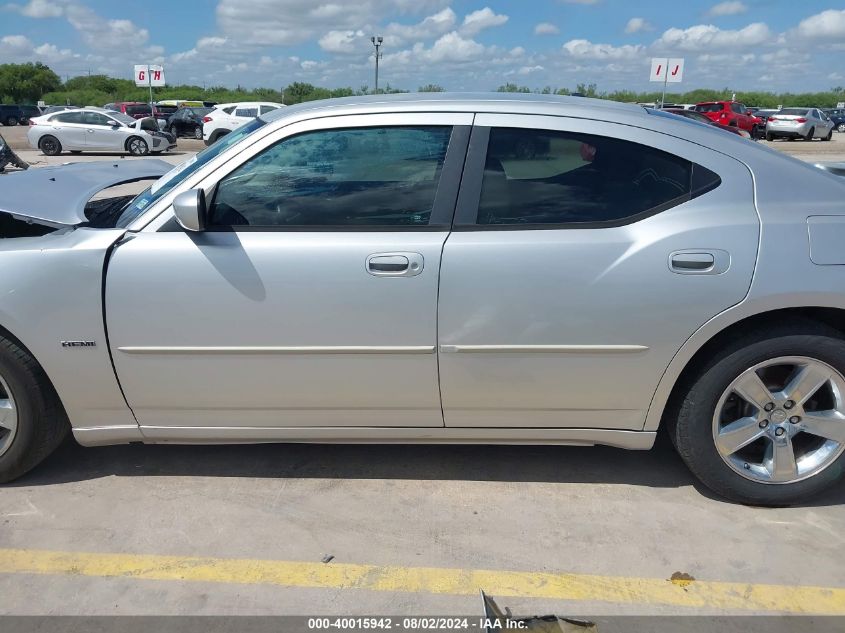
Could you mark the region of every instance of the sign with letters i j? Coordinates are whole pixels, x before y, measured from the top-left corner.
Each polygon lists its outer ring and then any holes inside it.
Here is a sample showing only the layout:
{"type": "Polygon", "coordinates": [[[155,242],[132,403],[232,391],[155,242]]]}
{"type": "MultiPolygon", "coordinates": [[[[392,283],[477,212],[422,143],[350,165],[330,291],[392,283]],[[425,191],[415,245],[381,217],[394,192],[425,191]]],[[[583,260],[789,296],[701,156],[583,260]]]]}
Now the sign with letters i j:
{"type": "Polygon", "coordinates": [[[651,65],[650,81],[655,82],[679,83],[682,81],[684,68],[684,58],[652,58],[651,65]]]}
{"type": "Polygon", "coordinates": [[[159,65],[134,65],[134,77],[136,86],[141,87],[161,87],[165,86],[165,80],[163,67],[159,65]]]}

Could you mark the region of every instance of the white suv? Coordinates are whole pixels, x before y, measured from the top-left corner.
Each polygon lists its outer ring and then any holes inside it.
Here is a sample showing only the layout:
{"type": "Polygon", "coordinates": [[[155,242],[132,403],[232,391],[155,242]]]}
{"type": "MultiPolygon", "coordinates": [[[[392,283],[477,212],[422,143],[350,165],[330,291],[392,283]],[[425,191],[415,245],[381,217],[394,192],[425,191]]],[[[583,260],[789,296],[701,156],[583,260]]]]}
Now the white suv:
{"type": "Polygon", "coordinates": [[[284,106],[283,104],[268,102],[243,102],[237,103],[220,104],[203,118],[203,138],[206,145],[210,145],[215,142],[221,137],[229,133],[241,125],[259,116],[284,106]]]}

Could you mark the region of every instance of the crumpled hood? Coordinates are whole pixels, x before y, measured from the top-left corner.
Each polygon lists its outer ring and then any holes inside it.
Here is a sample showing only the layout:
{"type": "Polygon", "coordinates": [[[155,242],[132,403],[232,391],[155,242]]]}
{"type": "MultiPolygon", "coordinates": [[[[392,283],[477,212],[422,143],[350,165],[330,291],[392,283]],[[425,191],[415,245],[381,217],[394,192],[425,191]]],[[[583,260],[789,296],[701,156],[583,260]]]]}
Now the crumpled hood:
{"type": "Polygon", "coordinates": [[[120,159],[108,161],[84,162],[41,168],[36,168],[0,177],[0,212],[5,212],[20,220],[34,220],[55,227],[69,226],[86,222],[85,206],[94,195],[108,187],[144,179],[158,178],[173,168],[172,164],[160,159],[120,159]]]}

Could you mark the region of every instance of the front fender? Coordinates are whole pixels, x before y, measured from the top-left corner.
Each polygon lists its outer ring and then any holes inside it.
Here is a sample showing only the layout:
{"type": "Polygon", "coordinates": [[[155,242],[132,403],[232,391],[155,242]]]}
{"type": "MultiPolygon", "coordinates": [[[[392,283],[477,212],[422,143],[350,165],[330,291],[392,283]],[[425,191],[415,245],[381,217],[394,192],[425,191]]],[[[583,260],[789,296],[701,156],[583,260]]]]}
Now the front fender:
{"type": "Polygon", "coordinates": [[[121,230],[83,229],[59,231],[38,237],[0,239],[0,324],[27,348],[43,368],[59,396],[73,427],[127,426],[137,430],[137,423],[123,397],[112,366],[104,327],[102,295],[104,265],[110,248],[125,233],[121,230]],[[95,344],[91,345],[62,345],[62,341],[95,344]]]}

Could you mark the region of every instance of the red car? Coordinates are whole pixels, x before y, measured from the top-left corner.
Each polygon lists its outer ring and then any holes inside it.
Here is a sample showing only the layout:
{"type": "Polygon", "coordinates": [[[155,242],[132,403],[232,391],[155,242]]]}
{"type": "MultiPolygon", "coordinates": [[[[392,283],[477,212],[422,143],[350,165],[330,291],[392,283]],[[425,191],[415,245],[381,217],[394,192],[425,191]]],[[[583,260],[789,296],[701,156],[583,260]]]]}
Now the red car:
{"type": "Polygon", "coordinates": [[[711,119],[704,114],[691,110],[687,110],[680,108],[663,108],[662,111],[681,116],[707,124],[714,126],[725,131],[749,138],[753,135],[751,133],[741,129],[736,126],[724,125],[711,119]]]}
{"type": "Polygon", "coordinates": [[[117,102],[104,105],[105,109],[121,112],[136,119],[140,119],[157,115],[155,108],[151,108],[150,104],[141,102],[117,102]]]}
{"type": "Polygon", "coordinates": [[[704,102],[698,104],[692,109],[703,114],[716,123],[727,126],[734,127],[747,131],[755,138],[761,130],[762,121],[753,115],[749,109],[741,103],[733,101],[718,101],[716,102],[704,102]]]}

